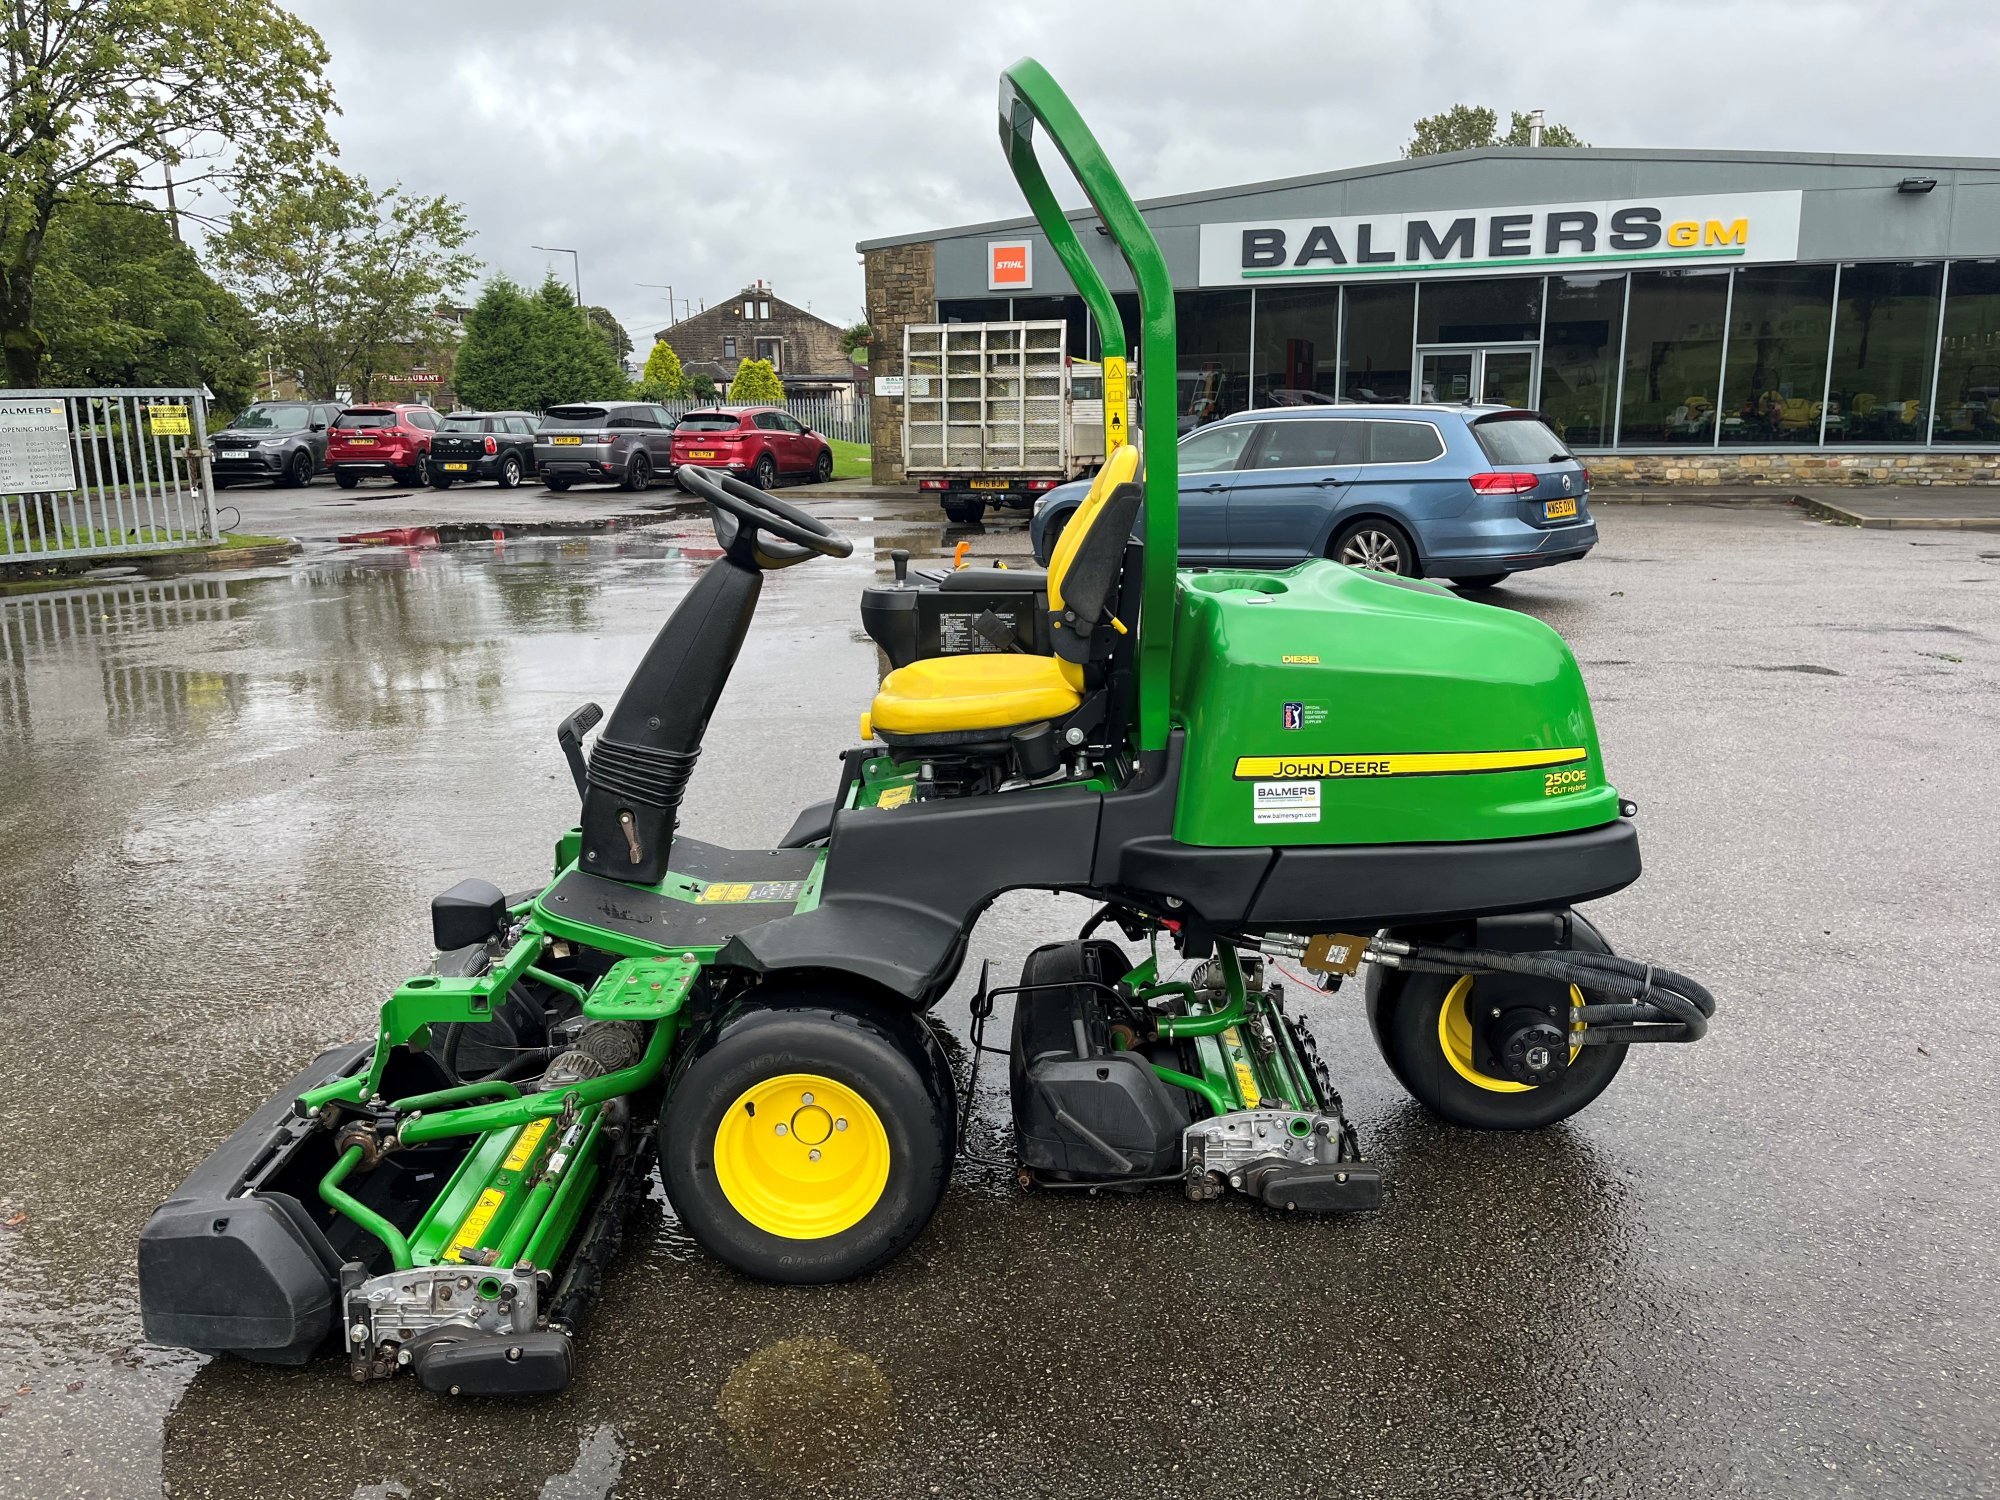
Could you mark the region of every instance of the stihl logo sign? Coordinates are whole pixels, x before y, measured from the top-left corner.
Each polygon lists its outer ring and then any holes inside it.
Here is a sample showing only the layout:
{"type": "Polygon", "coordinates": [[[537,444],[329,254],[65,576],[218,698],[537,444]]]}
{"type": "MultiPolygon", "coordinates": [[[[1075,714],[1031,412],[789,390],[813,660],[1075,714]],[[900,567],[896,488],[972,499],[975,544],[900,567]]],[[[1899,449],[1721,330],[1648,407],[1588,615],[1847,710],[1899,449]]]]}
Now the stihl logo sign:
{"type": "Polygon", "coordinates": [[[1796,191],[1645,200],[1510,206],[1471,210],[1202,225],[1199,276],[1204,285],[1239,284],[1264,280],[1334,280],[1573,267],[1636,267],[1665,264],[1789,261],[1797,258],[1801,195],[1796,191]]]}
{"type": "Polygon", "coordinates": [[[989,268],[988,290],[1028,289],[1032,284],[1031,244],[1024,242],[990,242],[988,246],[989,268]]]}

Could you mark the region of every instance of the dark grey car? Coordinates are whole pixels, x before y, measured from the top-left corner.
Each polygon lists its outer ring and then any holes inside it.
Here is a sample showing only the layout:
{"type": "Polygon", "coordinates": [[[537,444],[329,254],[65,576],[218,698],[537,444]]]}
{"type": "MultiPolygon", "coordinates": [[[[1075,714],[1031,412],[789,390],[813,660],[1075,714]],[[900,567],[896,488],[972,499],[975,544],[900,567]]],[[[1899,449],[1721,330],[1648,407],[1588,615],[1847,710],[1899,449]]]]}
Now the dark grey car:
{"type": "Polygon", "coordinates": [[[656,477],[670,473],[673,419],[660,406],[651,403],[610,401],[565,404],[546,409],[536,434],[534,453],[537,474],[551,490],[562,491],[577,483],[614,483],[631,492],[648,489],[656,477]]]}
{"type": "Polygon", "coordinates": [[[218,490],[236,482],[270,481],[285,487],[301,487],[326,468],[327,430],[341,408],[337,402],[267,401],[254,403],[225,428],[210,437],[214,483],[218,490]]]}

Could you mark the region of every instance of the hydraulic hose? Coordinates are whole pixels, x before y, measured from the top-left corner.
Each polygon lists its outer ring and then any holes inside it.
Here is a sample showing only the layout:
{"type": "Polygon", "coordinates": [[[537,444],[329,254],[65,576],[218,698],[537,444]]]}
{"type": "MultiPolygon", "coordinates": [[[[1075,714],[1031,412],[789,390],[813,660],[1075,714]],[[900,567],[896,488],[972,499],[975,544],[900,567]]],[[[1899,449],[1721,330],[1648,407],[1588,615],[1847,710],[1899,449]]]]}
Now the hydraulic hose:
{"type": "Polygon", "coordinates": [[[1580,1044],[1605,1045],[1644,1042],[1693,1042],[1703,1038],[1716,1001],[1703,985],[1674,971],[1614,955],[1575,950],[1517,952],[1378,938],[1370,947],[1368,958],[1387,967],[1444,974],[1491,972],[1518,974],[1573,986],[1593,996],[1607,997],[1570,1008],[1570,1021],[1586,1028],[1573,1038],[1580,1044]]]}

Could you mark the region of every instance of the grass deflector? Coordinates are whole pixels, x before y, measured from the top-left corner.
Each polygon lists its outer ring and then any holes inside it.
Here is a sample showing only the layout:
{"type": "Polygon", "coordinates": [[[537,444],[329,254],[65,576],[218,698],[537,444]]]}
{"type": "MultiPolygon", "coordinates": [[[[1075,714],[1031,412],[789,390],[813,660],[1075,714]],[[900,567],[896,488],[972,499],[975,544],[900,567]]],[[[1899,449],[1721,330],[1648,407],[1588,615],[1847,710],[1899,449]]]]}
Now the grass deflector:
{"type": "Polygon", "coordinates": [[[1284,572],[1176,572],[1174,295],[1159,248],[1094,138],[1045,70],[1024,60],[1001,77],[1001,143],[1044,233],[1104,330],[1106,381],[1125,379],[1124,321],[1044,177],[1035,142],[1046,138],[1075,174],[1138,286],[1146,462],[1121,433],[1045,571],[966,569],[864,589],[862,619],[892,661],[827,801],[805,808],[779,849],[728,850],[677,834],[677,807],[770,571],[853,550],[818,517],[734,480],[684,468],[680,480],[708,502],[722,552],[665,622],[609,716],[586,704],[556,730],[582,803],[545,888],[514,894],[468,879],[433,901],[434,963],[387,998],[374,1036],[324,1052],[236,1131],[150,1219],[138,1247],[144,1327],[154,1341],[290,1364],[337,1346],[361,1381],[411,1368],[428,1388],[457,1394],[553,1392],[569,1382],[576,1329],[655,1164],[676,1211],[699,1243],[747,1276],[820,1283],[865,1275],[907,1247],[931,1218],[960,1149],[982,1055],[1005,1056],[1022,1179],[1051,1186],[1179,1185],[1194,1201],[1238,1191],[1282,1211],[1367,1211],[1381,1191],[1310,1032],[1271,975],[1276,957],[1311,968],[1322,991],[1357,985],[1387,1063],[1416,1099],[1462,1128],[1530,1129],[1574,1114],[1610,1084],[1632,1043],[1699,1039],[1714,1004],[1693,980],[1617,957],[1573,905],[1624,887],[1640,873],[1631,811],[1605,778],[1594,721],[1572,654],[1545,625],[1423,585],[1315,561],[1284,572]],[[978,916],[997,895],[1022,887],[1077,892],[1097,904],[1082,932],[1032,952],[1016,985],[975,987],[970,1080],[963,1094],[927,1013],[961,973],[978,916]],[[1009,1045],[986,1040],[1000,998],[1012,997],[1009,1045]]]}

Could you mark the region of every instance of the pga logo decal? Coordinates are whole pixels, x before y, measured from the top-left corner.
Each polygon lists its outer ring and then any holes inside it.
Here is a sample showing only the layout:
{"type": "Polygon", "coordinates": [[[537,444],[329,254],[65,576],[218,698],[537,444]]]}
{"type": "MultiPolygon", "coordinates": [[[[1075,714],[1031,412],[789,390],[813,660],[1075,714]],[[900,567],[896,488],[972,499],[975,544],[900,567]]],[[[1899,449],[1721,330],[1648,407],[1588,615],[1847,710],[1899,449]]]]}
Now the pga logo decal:
{"type": "Polygon", "coordinates": [[[1303,728],[1304,718],[1304,705],[1300,702],[1285,702],[1283,706],[1283,727],[1287,730],[1297,730],[1303,728]]]}

